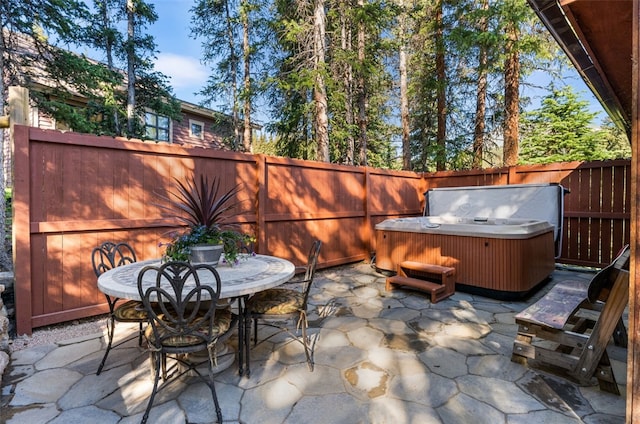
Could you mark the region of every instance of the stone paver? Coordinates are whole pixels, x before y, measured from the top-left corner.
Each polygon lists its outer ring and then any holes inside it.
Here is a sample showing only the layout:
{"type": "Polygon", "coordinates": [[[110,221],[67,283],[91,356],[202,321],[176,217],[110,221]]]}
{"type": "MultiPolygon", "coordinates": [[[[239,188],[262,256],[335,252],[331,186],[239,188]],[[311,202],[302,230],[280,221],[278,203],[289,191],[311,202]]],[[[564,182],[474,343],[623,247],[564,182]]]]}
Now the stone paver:
{"type": "MultiPolygon", "coordinates": [[[[216,375],[216,389],[225,422],[238,423],[448,423],[623,423],[625,418],[625,370],[624,355],[610,355],[623,396],[600,392],[597,386],[579,387],[567,381],[509,361],[516,329],[513,316],[543,294],[537,293],[527,302],[502,302],[460,292],[433,306],[422,293],[399,289],[388,293],[384,291],[385,276],[377,273],[368,263],[323,270],[318,273],[310,297],[309,317],[314,348],[315,370],[308,371],[302,346],[284,332],[252,348],[251,377],[239,377],[235,365],[216,375]]],[[[94,375],[104,348],[103,334],[93,334],[51,345],[14,352],[4,376],[0,406],[0,423],[138,423],[146,406],[152,385],[147,355],[134,341],[113,350],[102,375],[94,375]]],[[[195,423],[214,422],[215,416],[208,387],[196,378],[184,378],[158,393],[148,422],[195,423]]],[[[555,279],[590,277],[561,269],[555,279]]],[[[121,330],[123,336],[135,334],[136,327],[121,330]]],[[[260,328],[260,340],[270,334],[269,330],[260,328]]],[[[229,344],[237,348],[237,339],[232,337],[229,344]]]]}

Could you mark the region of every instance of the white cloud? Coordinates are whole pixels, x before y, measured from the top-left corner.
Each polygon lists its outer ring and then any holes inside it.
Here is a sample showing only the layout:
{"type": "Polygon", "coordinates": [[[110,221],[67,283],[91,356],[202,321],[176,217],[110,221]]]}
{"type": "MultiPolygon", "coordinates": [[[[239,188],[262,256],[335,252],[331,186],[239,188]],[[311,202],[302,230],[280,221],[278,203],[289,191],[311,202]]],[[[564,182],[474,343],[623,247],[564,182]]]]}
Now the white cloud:
{"type": "Polygon", "coordinates": [[[172,87],[177,90],[187,87],[195,87],[199,89],[206,83],[207,77],[207,69],[201,64],[197,58],[170,53],[159,53],[155,65],[155,69],[170,77],[172,87]]]}

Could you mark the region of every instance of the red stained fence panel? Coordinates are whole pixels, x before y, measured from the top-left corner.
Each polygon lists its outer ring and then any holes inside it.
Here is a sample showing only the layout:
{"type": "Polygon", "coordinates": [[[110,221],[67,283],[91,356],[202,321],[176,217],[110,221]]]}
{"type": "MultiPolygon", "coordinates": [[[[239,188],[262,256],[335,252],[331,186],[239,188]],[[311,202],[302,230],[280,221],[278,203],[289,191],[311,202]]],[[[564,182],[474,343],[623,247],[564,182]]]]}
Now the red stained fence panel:
{"type": "Polygon", "coordinates": [[[15,126],[13,224],[17,329],[19,333],[30,333],[33,328],[107,312],[104,297],[97,289],[90,261],[90,253],[93,247],[106,240],[125,240],[133,245],[142,260],[162,255],[161,246],[178,222],[164,215],[158,203],[174,185],[173,178],[202,173],[220,178],[223,190],[241,183],[242,211],[234,222],[257,236],[257,252],[284,257],[302,265],[312,241],[317,238],[324,242],[319,265],[325,267],[370,259],[375,251],[375,225],[387,218],[420,215],[424,206],[424,192],[432,187],[559,182],[572,191],[566,197],[564,241],[561,262],[598,267],[609,262],[619,247],[629,240],[629,161],[564,164],[428,174],[339,165],[197,148],[188,149],[175,145],[148,143],[15,126]]]}

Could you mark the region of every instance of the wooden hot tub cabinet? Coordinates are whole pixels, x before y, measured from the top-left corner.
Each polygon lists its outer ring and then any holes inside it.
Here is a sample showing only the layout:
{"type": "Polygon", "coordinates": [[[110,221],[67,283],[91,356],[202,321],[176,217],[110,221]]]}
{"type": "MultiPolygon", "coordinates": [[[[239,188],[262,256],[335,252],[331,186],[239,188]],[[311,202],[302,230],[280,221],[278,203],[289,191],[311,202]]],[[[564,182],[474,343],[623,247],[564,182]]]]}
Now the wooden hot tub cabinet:
{"type": "Polygon", "coordinates": [[[404,261],[413,261],[456,268],[456,290],[485,295],[491,297],[504,300],[523,298],[527,296],[548,279],[555,267],[553,229],[549,231],[523,238],[500,238],[481,236],[466,236],[421,232],[376,230],[376,267],[381,271],[395,272],[398,264],[404,261]]]}

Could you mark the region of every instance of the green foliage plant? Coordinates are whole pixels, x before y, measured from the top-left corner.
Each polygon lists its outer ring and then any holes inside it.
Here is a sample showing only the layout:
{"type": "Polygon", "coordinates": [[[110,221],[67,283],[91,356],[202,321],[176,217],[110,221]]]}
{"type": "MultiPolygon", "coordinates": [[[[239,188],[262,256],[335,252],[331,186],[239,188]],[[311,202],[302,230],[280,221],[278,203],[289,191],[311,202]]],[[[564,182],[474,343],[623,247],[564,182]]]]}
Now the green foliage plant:
{"type": "Polygon", "coordinates": [[[616,132],[611,123],[605,123],[599,127],[594,124],[594,120],[597,114],[589,111],[587,101],[582,98],[568,86],[560,89],[553,89],[551,93],[542,100],[541,107],[525,114],[521,122],[523,139],[521,143],[520,162],[526,164],[537,164],[559,162],[605,160],[622,158],[630,156],[630,147],[628,141],[620,131],[616,132]]]}
{"type": "Polygon", "coordinates": [[[232,212],[241,203],[234,199],[240,190],[239,184],[224,193],[220,193],[220,181],[215,177],[211,180],[203,174],[198,180],[195,175],[183,182],[176,178],[176,190],[169,192],[170,197],[160,196],[162,202],[156,204],[161,208],[170,211],[174,217],[187,226],[185,231],[172,233],[170,242],[165,244],[166,248],[164,256],[167,259],[184,261],[188,260],[192,246],[206,244],[223,245],[224,257],[225,262],[231,266],[237,263],[240,257],[242,249],[256,240],[252,235],[246,234],[224,225],[229,218],[237,214],[232,212]]]}

